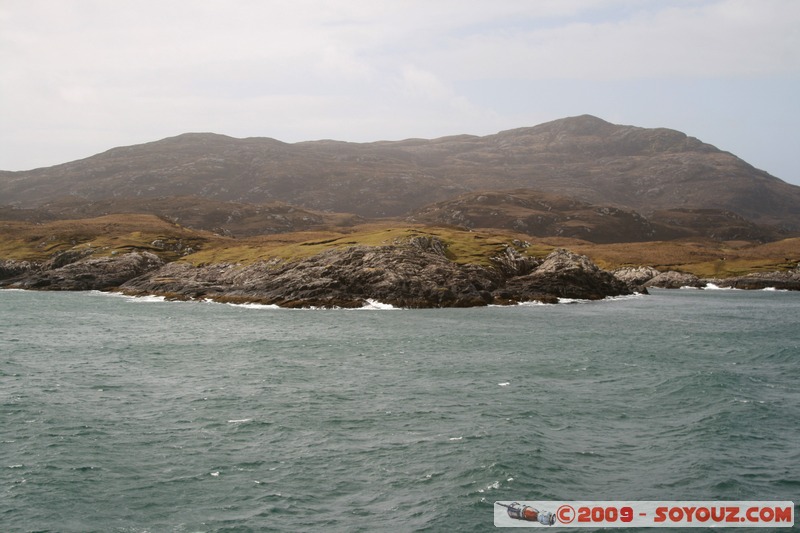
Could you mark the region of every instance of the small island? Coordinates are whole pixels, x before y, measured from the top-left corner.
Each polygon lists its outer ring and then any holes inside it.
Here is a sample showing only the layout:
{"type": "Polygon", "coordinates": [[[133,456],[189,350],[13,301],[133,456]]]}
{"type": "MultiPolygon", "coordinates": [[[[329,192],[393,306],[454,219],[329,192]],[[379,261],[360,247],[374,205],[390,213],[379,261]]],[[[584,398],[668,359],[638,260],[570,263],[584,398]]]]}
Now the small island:
{"type": "MultiPolygon", "coordinates": [[[[3,233],[6,253],[17,257],[0,261],[0,287],[35,290],[114,291],[134,296],[156,295],[175,300],[208,300],[231,303],[257,303],[292,308],[353,308],[374,301],[405,308],[467,307],[535,302],[556,303],[564,299],[594,300],[647,292],[648,287],[670,288],[715,286],[751,289],[800,290],[800,271],[796,268],[723,277],[701,277],[693,273],[642,265],[602,268],[590,257],[592,249],[604,266],[613,265],[611,250],[574,241],[576,252],[552,242],[523,240],[522,236],[508,233],[421,226],[365,225],[318,233],[307,232],[237,239],[189,229],[149,215],[100,217],[71,223],[61,222],[45,225],[6,224],[3,233]]],[[[631,245],[630,256],[647,248],[631,245]]]]}

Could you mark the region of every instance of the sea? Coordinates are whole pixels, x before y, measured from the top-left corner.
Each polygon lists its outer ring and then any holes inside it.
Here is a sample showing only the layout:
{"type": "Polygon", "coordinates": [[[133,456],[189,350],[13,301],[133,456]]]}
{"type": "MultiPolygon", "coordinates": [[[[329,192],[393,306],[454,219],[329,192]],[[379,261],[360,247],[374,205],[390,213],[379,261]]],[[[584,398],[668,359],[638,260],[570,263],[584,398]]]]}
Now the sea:
{"type": "Polygon", "coordinates": [[[294,309],[128,297],[98,292],[0,291],[0,532],[146,532],[377,531],[494,532],[494,501],[585,500],[800,501],[800,292],[686,289],[607,300],[460,309],[396,309],[373,301],[362,309],[294,309]]]}

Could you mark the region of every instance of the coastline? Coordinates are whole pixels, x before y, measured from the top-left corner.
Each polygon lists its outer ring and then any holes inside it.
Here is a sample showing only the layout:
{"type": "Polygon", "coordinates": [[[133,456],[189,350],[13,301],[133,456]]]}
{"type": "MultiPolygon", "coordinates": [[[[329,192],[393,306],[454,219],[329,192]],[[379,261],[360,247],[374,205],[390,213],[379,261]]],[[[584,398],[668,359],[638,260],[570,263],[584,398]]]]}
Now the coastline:
{"type": "Polygon", "coordinates": [[[307,258],[293,261],[259,261],[253,264],[221,263],[195,265],[181,260],[169,262],[150,252],[137,251],[101,257],[86,253],[64,252],[41,264],[25,261],[0,261],[0,288],[61,291],[80,291],[95,290],[133,296],[161,297],[168,300],[207,300],[223,303],[289,308],[361,308],[371,305],[399,308],[435,308],[568,302],[645,294],[648,288],[678,288],[765,290],[800,290],[800,269],[785,272],[757,273],[723,279],[698,277],[687,273],[672,271],[662,272],[650,267],[630,267],[606,272],[587,257],[559,248],[542,259],[522,255],[510,245],[487,265],[457,263],[449,259],[446,244],[434,236],[383,246],[356,246],[327,250],[307,258]]]}

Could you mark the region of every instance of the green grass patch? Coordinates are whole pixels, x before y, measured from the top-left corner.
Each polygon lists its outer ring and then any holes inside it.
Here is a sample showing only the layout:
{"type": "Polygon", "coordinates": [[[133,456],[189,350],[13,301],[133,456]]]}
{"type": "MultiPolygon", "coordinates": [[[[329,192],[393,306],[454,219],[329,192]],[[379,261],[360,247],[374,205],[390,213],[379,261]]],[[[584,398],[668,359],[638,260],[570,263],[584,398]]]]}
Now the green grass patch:
{"type": "Polygon", "coordinates": [[[279,260],[289,262],[311,257],[330,249],[357,246],[387,246],[407,243],[416,237],[436,237],[446,244],[446,256],[455,263],[488,265],[511,244],[519,253],[541,259],[558,246],[587,255],[601,267],[609,270],[624,266],[652,266],[660,270],[678,270],[704,277],[728,277],[754,272],[794,269],[800,261],[800,239],[796,238],[763,244],[739,241],[721,242],[703,239],[641,243],[625,243],[600,245],[574,239],[545,238],[537,239],[523,234],[487,229],[470,231],[453,227],[432,227],[391,221],[292,233],[236,239],[187,229],[151,215],[111,215],[92,219],[59,221],[40,224],[30,222],[0,221],[0,259],[46,261],[55,254],[67,250],[92,248],[95,257],[138,250],[150,251],[168,261],[181,260],[196,264],[230,263],[249,264],[259,261],[279,260]]]}

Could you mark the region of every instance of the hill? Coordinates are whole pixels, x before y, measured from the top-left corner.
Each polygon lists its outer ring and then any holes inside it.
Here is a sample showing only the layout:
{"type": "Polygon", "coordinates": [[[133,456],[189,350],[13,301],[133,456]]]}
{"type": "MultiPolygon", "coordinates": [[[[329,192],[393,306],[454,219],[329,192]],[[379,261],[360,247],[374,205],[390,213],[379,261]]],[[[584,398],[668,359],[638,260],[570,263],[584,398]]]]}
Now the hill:
{"type": "Polygon", "coordinates": [[[249,236],[302,231],[324,227],[345,227],[362,222],[357,215],[314,211],[276,201],[268,204],[253,204],[187,196],[148,198],[135,197],[131,198],[120,197],[97,200],[86,200],[74,197],[68,197],[33,208],[22,208],[10,206],[0,206],[0,220],[38,222],[61,220],[73,220],[111,215],[138,214],[154,215],[167,221],[193,229],[207,230],[221,235],[234,236],[249,236]]]}
{"type": "MultiPolygon", "coordinates": [[[[626,213],[636,212],[652,225],[674,226],[667,220],[705,224],[711,219],[728,217],[739,225],[771,226],[786,230],[800,231],[800,189],[749,165],[737,157],[675,130],[616,125],[585,115],[481,137],[462,135],[437,139],[351,143],[325,140],[289,144],[267,138],[236,139],[217,134],[187,134],[141,145],[118,148],[78,161],[32,171],[0,173],[0,202],[18,209],[56,207],[62,203],[116,202],[113,212],[141,209],[141,199],[175,198],[173,205],[179,205],[188,194],[213,202],[265,205],[281,202],[313,212],[348,213],[369,218],[406,216],[430,204],[450,200],[464,193],[519,189],[530,189],[626,213]]],[[[691,230],[708,233],[708,227],[691,230]]],[[[755,228],[755,233],[774,231],[755,228]]],[[[639,230],[622,231],[636,235],[639,230]]]]}
{"type": "Polygon", "coordinates": [[[759,226],[734,213],[717,209],[667,209],[653,212],[647,217],[633,210],[592,204],[564,196],[525,189],[507,191],[488,191],[463,194],[453,199],[435,203],[413,212],[407,220],[432,225],[452,225],[467,228],[501,228],[539,237],[564,237],[584,240],[594,243],[623,243],[670,240],[698,236],[718,240],[744,240],[754,242],[770,242],[786,237],[787,233],[771,227],[759,226]]]}
{"type": "Polygon", "coordinates": [[[542,258],[557,248],[566,248],[588,256],[603,268],[612,269],[629,266],[648,265],[664,270],[674,269],[702,276],[726,277],[751,272],[783,271],[795,269],[800,262],[800,238],[791,238],[764,244],[741,241],[717,241],[706,238],[690,238],[664,241],[600,244],[567,237],[532,238],[523,233],[504,230],[472,230],[449,227],[435,227],[391,221],[343,227],[240,238],[232,238],[204,231],[189,229],[152,215],[108,215],[94,218],[45,222],[7,221],[0,223],[0,260],[42,263],[57,261],[59,257],[75,258],[112,256],[136,251],[153,253],[165,261],[187,262],[196,265],[230,264],[234,263],[247,265],[262,261],[294,262],[335,249],[343,250],[355,246],[380,247],[417,238],[437,239],[447,246],[447,259],[460,264],[489,265],[510,246],[525,257],[542,258]]]}

